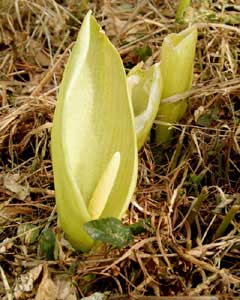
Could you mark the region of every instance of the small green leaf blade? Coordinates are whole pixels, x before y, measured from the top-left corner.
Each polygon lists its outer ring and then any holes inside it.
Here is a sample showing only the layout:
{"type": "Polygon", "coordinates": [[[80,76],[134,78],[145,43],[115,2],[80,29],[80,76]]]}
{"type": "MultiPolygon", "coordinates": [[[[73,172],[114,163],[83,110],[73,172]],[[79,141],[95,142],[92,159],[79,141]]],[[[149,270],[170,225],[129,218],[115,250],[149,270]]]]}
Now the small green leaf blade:
{"type": "Polygon", "coordinates": [[[133,235],[131,230],[129,226],[123,225],[120,220],[111,217],[109,218],[105,218],[91,221],[85,224],[84,227],[86,231],[91,237],[92,239],[96,241],[100,241],[108,244],[115,248],[121,248],[127,246],[129,243],[133,242],[133,235]]]}
{"type": "Polygon", "coordinates": [[[148,231],[153,232],[153,229],[151,228],[150,219],[143,219],[145,220],[140,220],[137,222],[130,225],[128,225],[131,231],[134,236],[145,232],[148,231]]]}
{"type": "Polygon", "coordinates": [[[152,50],[149,45],[144,45],[143,47],[139,48],[136,49],[136,53],[140,59],[141,60],[145,62],[149,56],[150,57],[152,54],[152,50]]]}
{"type": "Polygon", "coordinates": [[[40,255],[45,257],[48,260],[54,260],[54,252],[56,239],[55,235],[52,230],[53,229],[48,228],[41,233],[39,240],[39,251],[40,255]]]}

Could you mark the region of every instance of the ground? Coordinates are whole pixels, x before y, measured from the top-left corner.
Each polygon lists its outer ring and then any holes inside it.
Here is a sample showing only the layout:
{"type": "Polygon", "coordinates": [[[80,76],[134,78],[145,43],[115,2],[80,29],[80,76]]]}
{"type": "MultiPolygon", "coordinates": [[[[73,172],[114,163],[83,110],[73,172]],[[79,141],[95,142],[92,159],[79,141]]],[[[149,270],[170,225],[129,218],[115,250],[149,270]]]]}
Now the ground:
{"type": "Polygon", "coordinates": [[[0,298],[5,299],[80,299],[95,292],[110,292],[109,299],[123,299],[118,295],[146,296],[182,296],[225,295],[229,297],[240,296],[240,226],[239,222],[240,192],[240,74],[239,64],[240,52],[240,6],[238,1],[194,1],[182,19],[175,21],[178,1],[165,0],[137,1],[126,1],[26,0],[1,0],[0,8],[0,200],[0,298]],[[150,138],[139,154],[139,176],[135,195],[123,222],[129,225],[148,217],[151,229],[135,237],[134,243],[120,250],[112,249],[107,245],[84,254],[74,250],[66,240],[58,225],[54,194],[54,187],[50,151],[50,133],[57,92],[64,68],[84,15],[90,8],[108,36],[120,53],[127,71],[143,59],[146,67],[159,60],[162,39],[169,33],[178,32],[194,22],[198,28],[198,39],[194,71],[193,87],[187,94],[189,105],[188,111],[176,128],[173,138],[169,144],[157,147],[150,138]]]}

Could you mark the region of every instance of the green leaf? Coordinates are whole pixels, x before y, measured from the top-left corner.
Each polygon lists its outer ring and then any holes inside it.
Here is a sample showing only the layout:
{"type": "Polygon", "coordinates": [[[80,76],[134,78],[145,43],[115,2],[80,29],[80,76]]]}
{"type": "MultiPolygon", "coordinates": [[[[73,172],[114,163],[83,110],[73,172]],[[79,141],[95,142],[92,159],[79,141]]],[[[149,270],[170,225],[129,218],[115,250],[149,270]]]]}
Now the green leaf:
{"type": "MultiPolygon", "coordinates": [[[[164,38],[161,51],[161,62],[160,67],[163,80],[163,85],[162,100],[173,95],[185,92],[191,88],[192,82],[194,61],[197,38],[197,29],[193,26],[177,34],[170,34],[164,38]]],[[[165,103],[161,100],[158,113],[158,120],[169,123],[176,123],[182,118],[187,108],[187,103],[186,99],[184,99],[174,103],[165,103]]],[[[171,137],[171,130],[169,130],[168,125],[158,125],[156,129],[156,143],[162,143],[167,142],[171,137]]]]}
{"type": "Polygon", "coordinates": [[[198,118],[197,123],[197,125],[201,126],[208,127],[211,125],[212,121],[211,115],[208,113],[202,115],[198,118]]]}
{"type": "Polygon", "coordinates": [[[128,75],[128,85],[130,93],[134,111],[135,119],[135,127],[137,136],[138,150],[142,147],[151,129],[154,120],[155,120],[159,107],[160,100],[162,92],[162,79],[159,64],[155,64],[147,70],[143,70],[143,63],[140,63],[131,70],[128,75]]]}
{"type": "Polygon", "coordinates": [[[52,156],[57,207],[60,224],[73,246],[83,251],[91,249],[93,242],[82,226],[94,218],[114,217],[119,218],[125,213],[130,201],[136,185],[137,173],[137,146],[133,112],[128,90],[125,71],[120,56],[93,17],[88,13],[85,18],[65,69],[59,93],[53,122],[52,137],[52,156]]]}
{"type": "Polygon", "coordinates": [[[128,225],[133,235],[137,235],[142,233],[148,231],[152,232],[154,230],[151,227],[150,223],[150,219],[144,219],[146,220],[141,220],[133,224],[129,225],[128,225]]]}
{"type": "Polygon", "coordinates": [[[40,236],[39,241],[39,249],[40,255],[45,257],[48,260],[54,260],[54,256],[55,242],[56,240],[55,235],[51,229],[50,228],[48,229],[43,231],[40,236]]]}
{"type": "Polygon", "coordinates": [[[150,45],[144,45],[143,47],[136,49],[136,53],[139,57],[141,60],[145,62],[149,56],[150,57],[152,54],[152,49],[148,46],[150,45]]]}
{"type": "Polygon", "coordinates": [[[198,125],[202,126],[207,127],[211,126],[212,123],[218,119],[218,115],[219,111],[218,108],[213,108],[215,109],[209,110],[198,118],[197,122],[197,126],[198,125]]]}
{"type": "Polygon", "coordinates": [[[118,219],[109,217],[111,218],[107,218],[98,220],[94,220],[89,222],[84,225],[86,232],[90,235],[93,240],[98,241],[109,244],[113,247],[116,248],[121,248],[126,246],[130,243],[133,242],[133,235],[131,230],[129,226],[123,225],[118,219]]]}

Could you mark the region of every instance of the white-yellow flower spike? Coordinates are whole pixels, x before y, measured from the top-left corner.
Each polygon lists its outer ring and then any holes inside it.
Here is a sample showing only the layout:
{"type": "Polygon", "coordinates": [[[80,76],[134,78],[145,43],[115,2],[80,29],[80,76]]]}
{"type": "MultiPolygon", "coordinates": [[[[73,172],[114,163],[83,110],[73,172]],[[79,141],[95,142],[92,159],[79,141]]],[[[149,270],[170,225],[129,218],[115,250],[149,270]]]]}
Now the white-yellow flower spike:
{"type": "Polygon", "coordinates": [[[130,100],[125,72],[121,59],[117,51],[110,42],[93,17],[88,13],[85,18],[63,75],[54,116],[52,134],[52,156],[57,208],[60,224],[73,246],[84,251],[91,248],[93,241],[84,230],[83,225],[94,218],[112,217],[121,218],[128,206],[136,185],[137,173],[137,146],[132,105],[130,100]]]}
{"type": "Polygon", "coordinates": [[[162,91],[162,79],[160,70],[159,63],[154,65],[147,70],[142,69],[144,63],[140,63],[129,72],[128,77],[128,85],[133,105],[134,112],[135,118],[135,128],[137,136],[138,148],[139,149],[142,147],[151,129],[153,122],[156,117],[159,107],[162,91]]]}
{"type": "Polygon", "coordinates": [[[116,152],[111,159],[101,177],[91,198],[90,199],[88,206],[88,212],[90,213],[91,217],[93,220],[98,219],[101,215],[106,205],[109,196],[116,179],[120,165],[120,153],[116,152]]]}
{"type": "MultiPolygon", "coordinates": [[[[195,52],[197,37],[197,28],[193,26],[177,34],[170,34],[164,38],[161,51],[161,60],[160,67],[162,76],[163,84],[162,100],[173,95],[184,92],[190,89],[192,84],[193,71],[195,52]]],[[[160,103],[158,115],[158,120],[169,123],[174,123],[179,121],[183,116],[187,108],[187,101],[185,99],[174,103],[166,104],[160,103]]],[[[167,142],[171,137],[171,130],[169,130],[168,125],[158,125],[156,129],[156,143],[167,142]]]]}

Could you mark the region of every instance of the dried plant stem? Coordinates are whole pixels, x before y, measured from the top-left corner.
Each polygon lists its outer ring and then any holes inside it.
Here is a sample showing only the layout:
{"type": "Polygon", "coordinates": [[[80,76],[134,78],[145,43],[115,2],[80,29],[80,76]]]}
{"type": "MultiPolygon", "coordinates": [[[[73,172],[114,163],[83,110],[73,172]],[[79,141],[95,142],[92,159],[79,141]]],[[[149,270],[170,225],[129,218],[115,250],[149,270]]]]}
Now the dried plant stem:
{"type": "Polygon", "coordinates": [[[31,95],[31,96],[35,96],[39,95],[39,94],[44,86],[47,84],[52,77],[55,71],[60,64],[67,53],[71,48],[73,44],[72,42],[65,50],[63,54],[57,60],[49,69],[44,77],[40,82],[36,88],[33,91],[31,95]]]}
{"type": "Polygon", "coordinates": [[[216,267],[204,261],[200,260],[189,254],[185,252],[184,251],[181,247],[175,245],[171,245],[173,248],[179,255],[181,257],[185,260],[195,265],[196,265],[204,270],[206,270],[213,273],[218,273],[219,271],[216,267]]]}
{"type": "Polygon", "coordinates": [[[10,287],[6,276],[4,271],[2,267],[0,265],[0,272],[2,279],[3,284],[6,292],[7,300],[13,300],[12,292],[10,287]]]}

